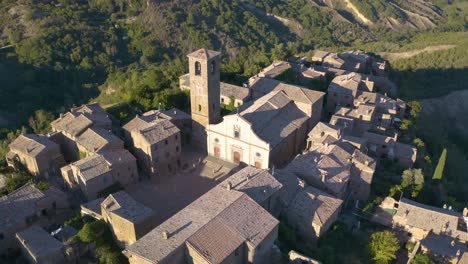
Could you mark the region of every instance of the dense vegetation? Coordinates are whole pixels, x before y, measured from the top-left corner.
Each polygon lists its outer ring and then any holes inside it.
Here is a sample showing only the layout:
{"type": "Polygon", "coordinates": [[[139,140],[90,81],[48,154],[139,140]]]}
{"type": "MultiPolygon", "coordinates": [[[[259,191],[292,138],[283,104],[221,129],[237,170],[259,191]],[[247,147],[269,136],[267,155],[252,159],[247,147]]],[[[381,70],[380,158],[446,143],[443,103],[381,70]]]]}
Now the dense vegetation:
{"type": "MultiPolygon", "coordinates": [[[[312,4],[306,0],[249,0],[239,1],[221,0],[173,1],[115,0],[52,0],[2,0],[0,4],[0,142],[0,167],[5,165],[5,156],[8,144],[22,132],[47,133],[52,120],[71,106],[91,101],[99,101],[116,117],[125,122],[137,113],[151,109],[176,107],[187,110],[189,94],[176,90],[179,76],[187,71],[185,54],[199,47],[223,50],[222,77],[224,81],[240,84],[272,61],[294,55],[311,55],[310,50],[319,49],[342,51],[357,48],[376,53],[385,52],[405,52],[437,45],[455,45],[443,51],[421,53],[392,61],[393,70],[391,76],[401,88],[400,96],[407,101],[441,96],[453,91],[463,89],[468,77],[468,2],[461,0],[448,1],[440,0],[432,1],[441,17],[433,20],[438,26],[430,30],[423,31],[406,28],[396,32],[377,22],[389,16],[403,23],[408,16],[389,2],[404,6],[416,2],[399,0],[390,1],[376,0],[352,1],[365,16],[376,24],[371,27],[341,21],[333,10],[312,4]]],[[[403,141],[417,146],[419,152],[417,166],[420,170],[404,170],[390,161],[384,161],[375,176],[372,200],[365,209],[369,211],[387,195],[398,197],[402,193],[409,198],[439,206],[445,202],[459,208],[468,201],[463,172],[468,169],[468,144],[466,131],[456,130],[450,126],[451,119],[440,123],[443,113],[430,119],[421,119],[413,112],[403,123],[403,141]],[[446,166],[435,164],[440,158],[446,166]]],[[[364,241],[370,238],[371,230],[352,234],[341,225],[336,225],[330,234],[321,240],[318,251],[306,252],[324,259],[324,263],[336,263],[369,258],[364,241]],[[347,241],[350,251],[339,256],[335,252],[343,250],[342,241],[347,241]]],[[[1,168],[0,175],[5,175],[8,182],[7,192],[30,180],[22,174],[1,168]]],[[[295,82],[297,78],[288,71],[278,79],[295,82]]],[[[303,84],[323,91],[327,87],[326,83],[303,84]]],[[[339,10],[341,16],[349,18],[350,14],[339,10]]],[[[287,234],[287,227],[281,226],[280,233],[287,234]]],[[[225,105],[225,112],[232,110],[232,105],[225,105]]],[[[288,237],[294,243],[301,243],[294,237],[288,237]]],[[[423,255],[417,257],[418,262],[426,259],[423,255]]],[[[109,262],[116,256],[110,253],[109,258],[109,262]]],[[[412,109],[416,109],[418,104],[412,103],[412,109]]]]}

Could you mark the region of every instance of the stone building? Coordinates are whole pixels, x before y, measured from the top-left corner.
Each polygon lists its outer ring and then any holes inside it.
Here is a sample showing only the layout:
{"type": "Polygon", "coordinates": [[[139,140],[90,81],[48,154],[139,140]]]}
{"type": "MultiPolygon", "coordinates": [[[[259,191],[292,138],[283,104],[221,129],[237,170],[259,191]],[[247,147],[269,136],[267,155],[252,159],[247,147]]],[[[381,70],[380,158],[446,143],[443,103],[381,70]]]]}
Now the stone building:
{"type": "Polygon", "coordinates": [[[161,111],[162,114],[166,116],[168,120],[170,120],[181,132],[181,140],[182,146],[189,144],[190,144],[191,140],[192,128],[192,120],[190,115],[176,108],[172,108],[172,109],[161,111]]]}
{"type": "Polygon", "coordinates": [[[342,106],[350,108],[354,105],[354,99],[357,98],[359,91],[373,92],[375,91],[374,82],[368,78],[364,78],[363,75],[356,73],[349,73],[351,74],[337,76],[333,79],[328,88],[327,105],[327,109],[328,115],[333,115],[338,107],[342,106]]]}
{"type": "MultiPolygon", "coordinates": [[[[224,82],[220,82],[220,104],[224,104],[227,105],[231,104],[238,107],[247,102],[251,100],[250,88],[245,87],[227,83],[224,82]]],[[[181,90],[191,90],[190,81],[190,73],[180,76],[179,79],[179,86],[181,90]]]]}
{"type": "Polygon", "coordinates": [[[33,226],[17,233],[16,238],[20,245],[22,250],[23,254],[30,263],[37,264],[47,263],[48,264],[59,264],[66,263],[66,261],[64,249],[64,245],[39,226],[33,226]]]}
{"type": "Polygon", "coordinates": [[[76,189],[80,189],[82,193],[87,200],[97,199],[102,191],[116,184],[120,184],[122,186],[126,186],[138,182],[138,174],[136,160],[127,150],[122,149],[120,150],[116,150],[94,154],[66,166],[61,169],[63,178],[66,184],[71,188],[76,189]]]}
{"type": "Polygon", "coordinates": [[[337,220],[343,201],[331,195],[310,186],[299,191],[291,203],[288,207],[286,216],[288,224],[292,226],[296,231],[299,234],[312,243],[316,242],[332,225],[337,220]]]}
{"type": "Polygon", "coordinates": [[[229,84],[222,82],[221,81],[220,87],[221,91],[220,94],[221,98],[220,99],[220,103],[226,105],[232,105],[235,107],[239,107],[247,102],[251,99],[250,93],[250,89],[245,87],[229,84]]]}
{"type": "Polygon", "coordinates": [[[150,231],[156,226],[155,212],[151,209],[139,203],[124,191],[120,191],[110,195],[100,203],[101,209],[101,215],[105,222],[109,224],[113,234],[116,240],[121,247],[125,247],[134,243],[150,231]]]}
{"type": "Polygon", "coordinates": [[[40,136],[32,134],[27,134],[25,135],[21,135],[17,138],[9,145],[10,151],[7,153],[6,158],[9,166],[15,167],[17,162],[21,163],[28,172],[34,176],[47,179],[49,176],[58,174],[60,168],[66,164],[63,156],[60,150],[60,146],[52,141],[46,136],[40,136]]]}
{"type": "Polygon", "coordinates": [[[238,113],[225,116],[222,123],[207,126],[208,140],[208,154],[224,160],[238,164],[242,162],[263,169],[274,166],[278,167],[283,165],[305,148],[305,141],[308,133],[320,120],[324,93],[295,86],[282,84],[273,91],[250,104],[244,106],[238,113]]]}
{"type": "Polygon", "coordinates": [[[220,102],[220,53],[218,52],[204,49],[200,49],[188,55],[189,63],[190,88],[192,125],[192,141],[193,145],[206,152],[206,143],[207,135],[205,130],[208,125],[217,123],[221,121],[220,102]]]}
{"type": "Polygon", "coordinates": [[[35,223],[45,227],[53,223],[48,219],[55,214],[58,209],[62,211],[69,206],[66,194],[55,188],[51,187],[44,191],[39,190],[34,184],[29,183],[16,190],[0,198],[0,256],[7,254],[13,250],[17,245],[15,242],[15,234],[25,229],[32,224],[35,223]]]}
{"type": "Polygon", "coordinates": [[[314,150],[325,145],[325,144],[329,144],[329,145],[334,143],[340,139],[342,133],[340,127],[331,124],[320,122],[318,122],[316,126],[309,132],[307,142],[307,150],[314,150]]]}
{"type": "Polygon", "coordinates": [[[173,119],[158,111],[150,111],[133,119],[123,127],[127,143],[129,147],[137,158],[140,168],[146,173],[152,176],[165,175],[170,175],[178,170],[181,166],[181,133],[179,128],[170,121],[168,121],[173,119]]]}
{"type": "Polygon", "coordinates": [[[425,239],[430,234],[447,236],[464,243],[468,241],[468,223],[465,221],[468,216],[448,209],[434,207],[418,203],[408,199],[404,198],[399,201],[396,214],[393,217],[393,224],[394,228],[401,228],[408,232],[413,241],[419,241],[425,239]]]}
{"type": "Polygon", "coordinates": [[[167,220],[125,250],[124,254],[131,264],[140,263],[269,263],[270,254],[278,233],[278,221],[246,194],[236,190],[226,183],[215,187],[167,220]]]}
{"type": "Polygon", "coordinates": [[[398,142],[397,141],[397,134],[393,137],[391,137],[369,132],[365,132],[362,137],[366,140],[368,145],[369,153],[377,157],[395,159],[402,165],[406,167],[413,167],[416,160],[417,154],[417,149],[410,145],[398,142]]]}
{"type": "Polygon", "coordinates": [[[106,151],[117,150],[124,148],[124,144],[122,140],[116,136],[109,130],[105,130],[101,128],[97,127],[92,127],[87,129],[75,139],[80,158],[86,157],[93,153],[98,153],[106,151]]]}
{"type": "Polygon", "coordinates": [[[331,53],[325,51],[317,50],[312,57],[312,62],[321,63],[323,63],[325,58],[331,53]]]}
{"type": "Polygon", "coordinates": [[[280,75],[291,68],[292,67],[290,63],[285,61],[274,61],[273,63],[265,68],[259,73],[258,72],[258,77],[264,77],[273,79],[280,75]]]}
{"type": "Polygon", "coordinates": [[[375,106],[369,105],[359,105],[355,108],[341,107],[337,108],[337,110],[330,120],[330,124],[339,127],[344,135],[360,137],[367,131],[377,128],[376,115],[375,106]]]}
{"type": "Polygon", "coordinates": [[[280,212],[282,208],[278,200],[279,199],[278,195],[283,186],[279,181],[266,170],[259,169],[251,166],[247,166],[223,181],[222,186],[229,186],[233,189],[247,194],[251,198],[274,216],[279,216],[280,212]]]}
{"type": "MultiPolygon", "coordinates": [[[[84,105],[76,108],[72,108],[70,112],[60,115],[60,117],[51,123],[52,130],[55,132],[61,132],[55,136],[56,140],[60,145],[65,157],[66,161],[75,161],[81,158],[77,144],[78,138],[89,128],[93,127],[100,128],[106,131],[111,131],[112,122],[105,110],[101,108],[99,104],[95,103],[93,104],[84,105]]],[[[90,149],[95,150],[93,145],[90,149]]]]}
{"type": "Polygon", "coordinates": [[[308,184],[314,187],[327,192],[341,199],[345,199],[349,197],[356,200],[367,200],[370,194],[370,190],[374,172],[375,172],[376,162],[351,144],[340,140],[331,145],[326,144],[314,150],[298,156],[289,163],[282,171],[289,175],[293,175],[303,180],[308,184]]]}

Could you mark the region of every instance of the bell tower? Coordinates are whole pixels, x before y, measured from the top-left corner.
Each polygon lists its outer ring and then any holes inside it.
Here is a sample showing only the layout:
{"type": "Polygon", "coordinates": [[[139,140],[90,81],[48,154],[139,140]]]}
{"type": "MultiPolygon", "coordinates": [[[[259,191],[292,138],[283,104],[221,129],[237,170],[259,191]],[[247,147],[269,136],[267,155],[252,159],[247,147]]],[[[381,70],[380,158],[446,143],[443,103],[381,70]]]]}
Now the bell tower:
{"type": "Polygon", "coordinates": [[[213,51],[205,49],[200,49],[188,55],[189,65],[190,87],[191,110],[192,124],[192,141],[195,146],[206,151],[207,143],[207,135],[205,129],[210,124],[215,124],[221,121],[220,100],[220,52],[213,51]]]}

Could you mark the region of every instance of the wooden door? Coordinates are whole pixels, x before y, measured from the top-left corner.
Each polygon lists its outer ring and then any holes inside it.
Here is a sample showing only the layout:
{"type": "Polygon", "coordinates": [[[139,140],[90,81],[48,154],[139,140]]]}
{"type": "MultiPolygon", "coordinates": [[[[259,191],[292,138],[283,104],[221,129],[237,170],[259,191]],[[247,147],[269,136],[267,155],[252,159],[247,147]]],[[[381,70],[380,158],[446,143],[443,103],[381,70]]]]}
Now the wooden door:
{"type": "Polygon", "coordinates": [[[220,148],[216,146],[215,148],[214,146],[214,155],[216,158],[220,158],[220,148]]]}
{"type": "Polygon", "coordinates": [[[259,169],[263,168],[262,167],[262,165],[260,161],[255,161],[255,167],[259,169]]]}
{"type": "Polygon", "coordinates": [[[239,164],[241,159],[240,154],[239,152],[235,151],[233,153],[233,161],[235,164],[239,164]]]}

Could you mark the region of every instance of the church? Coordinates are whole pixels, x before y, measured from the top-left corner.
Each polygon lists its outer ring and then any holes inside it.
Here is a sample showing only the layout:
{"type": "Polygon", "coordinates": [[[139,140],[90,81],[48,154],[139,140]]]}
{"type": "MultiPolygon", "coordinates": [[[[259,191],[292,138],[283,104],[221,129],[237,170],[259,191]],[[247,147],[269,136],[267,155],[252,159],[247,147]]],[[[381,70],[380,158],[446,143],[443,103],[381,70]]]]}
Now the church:
{"type": "Polygon", "coordinates": [[[234,112],[221,118],[220,103],[220,52],[201,49],[188,55],[189,61],[189,69],[192,124],[192,141],[195,146],[203,147],[208,154],[220,159],[237,164],[243,163],[263,169],[274,167],[281,167],[304,149],[308,133],[320,120],[325,93],[279,82],[272,87],[271,92],[254,101],[248,102],[241,106],[234,112]]]}

